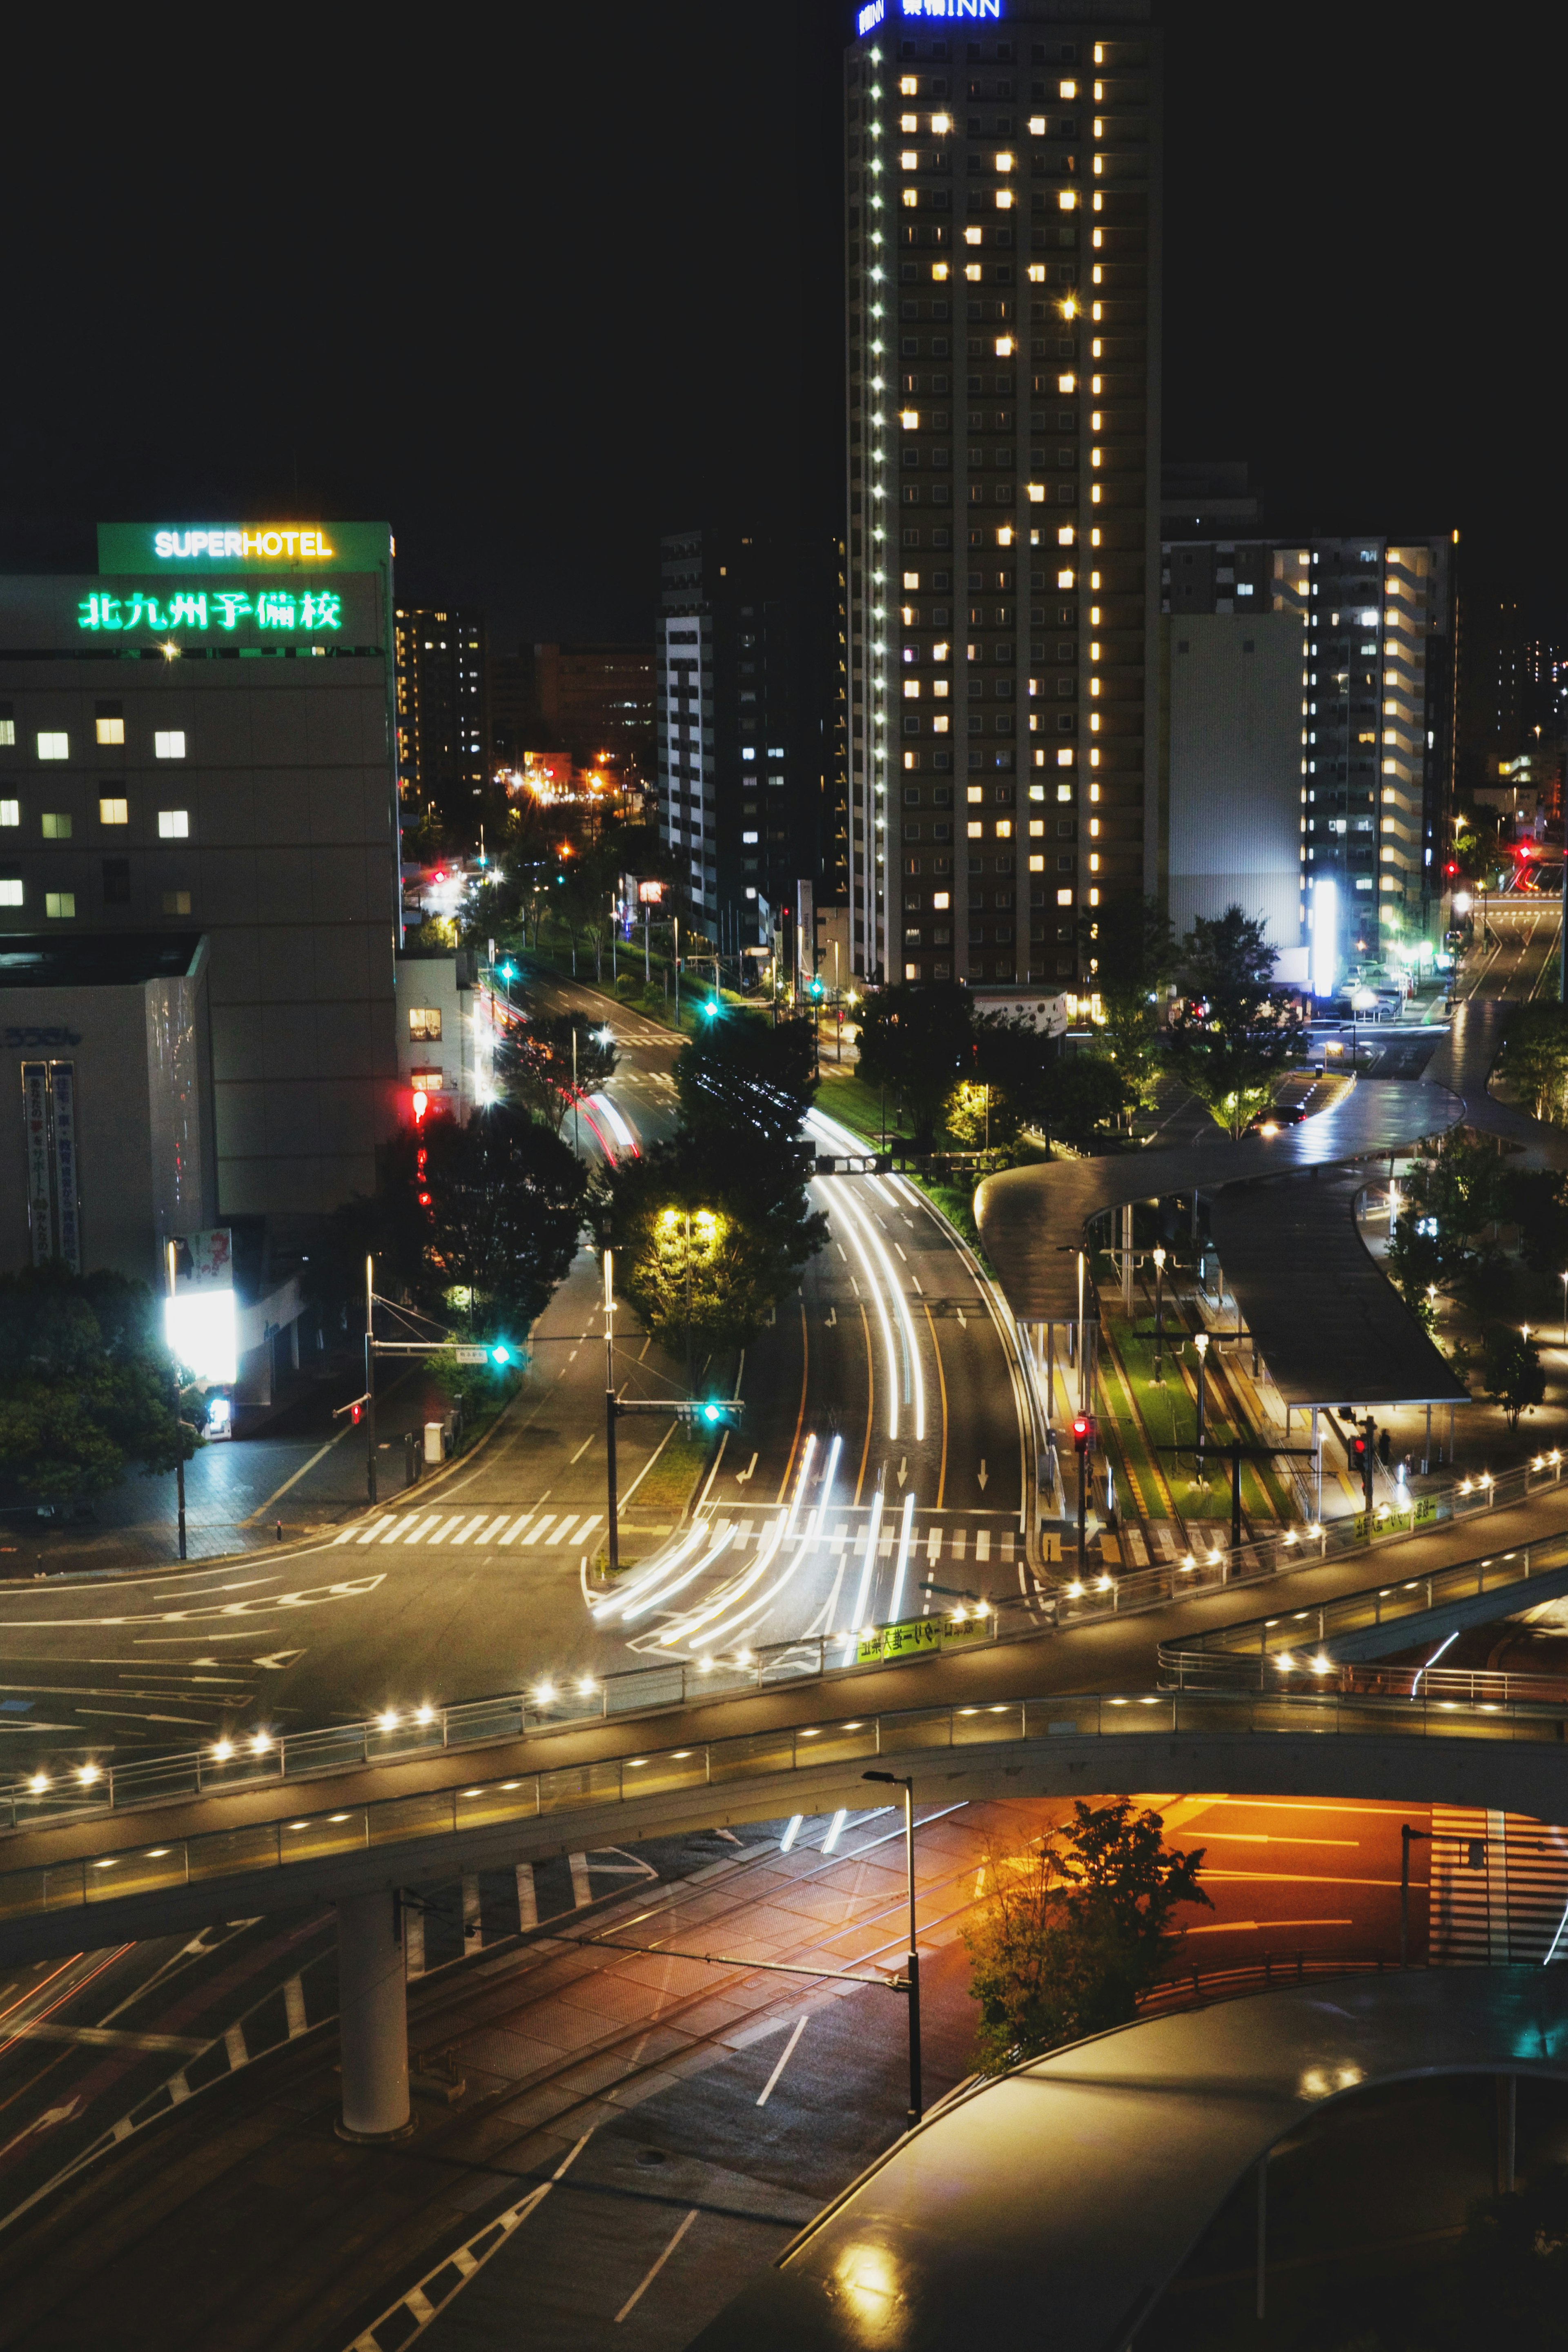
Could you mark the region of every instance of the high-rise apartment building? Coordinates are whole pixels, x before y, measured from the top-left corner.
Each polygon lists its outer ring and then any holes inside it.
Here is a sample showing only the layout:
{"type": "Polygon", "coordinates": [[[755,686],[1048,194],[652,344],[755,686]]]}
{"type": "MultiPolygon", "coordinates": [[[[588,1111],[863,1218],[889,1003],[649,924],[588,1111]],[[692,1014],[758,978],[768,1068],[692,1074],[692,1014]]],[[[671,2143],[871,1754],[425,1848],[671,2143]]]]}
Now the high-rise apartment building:
{"type": "Polygon", "coordinates": [[[489,770],[489,733],[486,712],[487,676],[485,622],[482,614],[454,609],[401,608],[396,612],[395,634],[398,772],[407,813],[434,803],[444,820],[458,827],[468,823],[473,796],[483,790],[489,770]]]}
{"type": "Polygon", "coordinates": [[[796,907],[798,883],[810,885],[816,904],[845,904],[847,845],[843,792],[843,695],[838,617],[843,592],[841,547],[802,545],[732,530],[704,529],[669,535],[661,542],[661,601],[658,665],[658,824],[673,858],[684,903],[725,953],[768,943],[782,908],[796,907]]]}
{"type": "Polygon", "coordinates": [[[849,640],[848,877],[854,966],[868,977],[1007,981],[1072,979],[1079,968],[1080,919],[1114,896],[1154,887],[1159,847],[1152,759],[1160,708],[1151,635],[1158,606],[1160,49],[1146,0],[1075,8],[1061,0],[869,0],[846,61],[849,640]]]}
{"type": "MultiPolygon", "coordinates": [[[[1456,680],[1453,541],[1447,534],[1415,540],[1364,534],[1352,537],[1168,541],[1163,548],[1163,607],[1173,641],[1184,615],[1289,614],[1300,626],[1300,915],[1305,938],[1320,878],[1333,881],[1339,962],[1378,956],[1432,932],[1442,894],[1442,848],[1453,803],[1456,680]]],[[[1205,812],[1172,807],[1171,826],[1202,821],[1205,812]]]]}

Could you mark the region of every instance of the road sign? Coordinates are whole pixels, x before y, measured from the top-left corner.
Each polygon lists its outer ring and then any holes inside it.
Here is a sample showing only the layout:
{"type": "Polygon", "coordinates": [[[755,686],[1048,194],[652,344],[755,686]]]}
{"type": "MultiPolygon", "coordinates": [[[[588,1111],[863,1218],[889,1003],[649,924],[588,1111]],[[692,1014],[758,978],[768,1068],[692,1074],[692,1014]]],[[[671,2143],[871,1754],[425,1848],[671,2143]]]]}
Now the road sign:
{"type": "Polygon", "coordinates": [[[485,1364],[489,1360],[489,1350],[482,1346],[458,1345],[454,1351],[456,1362],[460,1365],[467,1364],[485,1364]]]}

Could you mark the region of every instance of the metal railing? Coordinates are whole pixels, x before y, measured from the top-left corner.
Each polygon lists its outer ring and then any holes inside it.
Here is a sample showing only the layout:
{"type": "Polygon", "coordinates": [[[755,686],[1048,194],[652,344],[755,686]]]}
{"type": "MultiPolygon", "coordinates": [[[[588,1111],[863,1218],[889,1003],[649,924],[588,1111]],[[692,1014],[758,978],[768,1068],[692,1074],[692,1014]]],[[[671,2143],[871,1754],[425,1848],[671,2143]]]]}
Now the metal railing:
{"type": "MultiPolygon", "coordinates": [[[[1251,1734],[1498,1740],[1563,1747],[1568,1741],[1568,1707],[1352,1698],[1339,1695],[1162,1692],[983,1701],[769,1729],[755,1734],[339,1807],[328,1812],[232,1828],[0,1874],[0,1921],[49,1913],[260,1871],[268,1871],[602,1807],[608,1812],[637,1799],[897,1756],[917,1764],[923,1755],[1040,1739],[1251,1734]]],[[[781,1789],[781,1811],[792,1801],[781,1789]]]]}
{"type": "MultiPolygon", "coordinates": [[[[1139,1999],[1139,2018],[1194,2007],[1323,1977],[1399,1972],[1398,1956],[1310,1953],[1303,1949],[1264,1954],[1260,1959],[1224,1969],[1183,1970],[1158,1980],[1139,1999]]],[[[1425,1969],[1426,1962],[1415,1962],[1405,1967],[1425,1969]]]]}
{"type": "MultiPolygon", "coordinates": [[[[1343,1688],[1363,1688],[1360,1677],[1382,1675],[1391,1694],[1409,1696],[1396,1678],[1422,1684],[1440,1667],[1373,1668],[1329,1658],[1313,1647],[1352,1633],[1428,1613],[1436,1608],[1568,1571],[1568,1535],[1347,1594],[1278,1616],[1260,1618],[1159,1646],[1161,1676],[1183,1689],[1286,1687],[1294,1682],[1310,1685],[1332,1674],[1343,1688]]],[[[1444,1693],[1480,1696],[1477,1676],[1447,1669],[1444,1693]]]]}

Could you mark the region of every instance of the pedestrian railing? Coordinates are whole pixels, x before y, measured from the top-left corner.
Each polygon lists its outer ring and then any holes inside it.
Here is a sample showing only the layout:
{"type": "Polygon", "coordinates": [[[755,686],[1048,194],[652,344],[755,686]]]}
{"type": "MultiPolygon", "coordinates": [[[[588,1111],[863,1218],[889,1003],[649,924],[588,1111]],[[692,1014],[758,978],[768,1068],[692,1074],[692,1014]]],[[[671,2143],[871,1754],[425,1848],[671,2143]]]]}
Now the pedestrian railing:
{"type": "MultiPolygon", "coordinates": [[[[1337,1687],[1409,1697],[1416,1689],[1426,1695],[1510,1698],[1528,1695],[1521,1689],[1496,1690],[1491,1685],[1525,1679],[1419,1665],[1394,1668],[1333,1660],[1320,1646],[1335,1639],[1428,1613],[1436,1609],[1548,1578],[1560,1581],[1568,1576],[1568,1537],[1561,1537],[1340,1596],[1296,1610],[1224,1627],[1159,1646],[1161,1678],[1184,1689],[1306,1687],[1334,1676],[1337,1687]]],[[[1551,1678],[1531,1676],[1531,1685],[1547,1684],[1532,1695],[1552,1698],[1551,1678]]]]}
{"type": "MultiPolygon", "coordinates": [[[[1163,1691],[981,1701],[771,1728],[754,1734],[400,1795],[271,1822],[256,1822],[0,1874],[0,1921],[57,1912],[236,1876],[290,1868],[403,1845],[603,1810],[608,1828],[617,1809],[642,1798],[778,1780],[781,1812],[794,1803],[788,1782],[795,1774],[897,1758],[916,1772],[934,1755],[1037,1742],[1226,1735],[1473,1739],[1562,1747],[1568,1743],[1568,1706],[1373,1699],[1331,1695],[1163,1691]]],[[[1128,1759],[1117,1756],[1108,1767],[1119,1785],[1128,1759]]]]}
{"type": "Polygon", "coordinates": [[[1183,1969],[1158,1980],[1139,1999],[1138,2014],[1141,2019],[1288,1986],[1310,1979],[1396,1972],[1404,1966],[1426,1969],[1426,1962],[1402,1964],[1395,1956],[1309,1952],[1303,1949],[1266,1953],[1258,1960],[1219,1969],[1183,1969]]]}

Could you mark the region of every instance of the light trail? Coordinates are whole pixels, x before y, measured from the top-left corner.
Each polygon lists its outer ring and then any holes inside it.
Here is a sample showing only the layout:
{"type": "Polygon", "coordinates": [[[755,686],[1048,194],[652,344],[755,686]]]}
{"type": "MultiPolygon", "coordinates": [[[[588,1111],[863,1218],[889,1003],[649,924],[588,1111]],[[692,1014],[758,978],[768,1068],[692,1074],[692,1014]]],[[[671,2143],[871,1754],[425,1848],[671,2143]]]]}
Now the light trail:
{"type": "Polygon", "coordinates": [[[849,1236],[870,1290],[882,1331],[887,1364],[887,1386],[889,1403],[889,1439],[897,1440],[899,1433],[899,1402],[900,1398],[899,1359],[883,1289],[864,1244],[858,1223],[847,1201],[847,1195],[841,1192],[836,1199],[833,1206],[845,1211],[848,1217],[849,1236]]]}
{"type": "Polygon", "coordinates": [[[1448,1635],[1438,1646],[1417,1672],[1413,1684],[1411,1696],[1413,1701],[1417,1695],[1422,1676],[1445,1653],[1458,1637],[1457,1631],[1448,1635]]]}
{"type": "Polygon", "coordinates": [[[601,1091],[587,1099],[598,1108],[609,1124],[621,1148],[631,1156],[640,1156],[640,1150],[637,1137],[630,1125],[607,1095],[601,1091]]]}
{"type": "Polygon", "coordinates": [[[897,1552],[896,1568],[889,1615],[889,1622],[897,1622],[900,1616],[911,1538],[915,1498],[912,1489],[905,1497],[897,1552]]]}
{"type": "Polygon", "coordinates": [[[706,1538],[708,1530],[704,1523],[699,1522],[671,1552],[650,1565],[647,1573],[623,1590],[603,1599],[594,1605],[595,1622],[604,1622],[626,1608],[629,1602],[640,1600],[673,1570],[680,1566],[706,1538]]]}
{"type": "Polygon", "coordinates": [[[756,1588],[780,1549],[792,1539],[810,1475],[816,1442],[815,1433],[805,1439],[795,1491],[784,1520],[775,1523],[772,1540],[760,1549],[750,1569],[679,1625],[668,1629],[659,1638],[661,1644],[669,1645],[685,1638],[696,1646],[704,1628],[731,1610],[756,1588]]]}
{"type": "MultiPolygon", "coordinates": [[[[842,1206],[879,1261],[888,1294],[891,1297],[899,1319],[905,1351],[906,1390],[912,1390],[916,1440],[925,1437],[925,1397],[923,1373],[909,1304],[889,1257],[864,1208],[846,1189],[837,1196],[837,1204],[842,1206]]],[[[894,1386],[893,1424],[889,1435],[897,1437],[897,1390],[894,1386]]]]}
{"type": "Polygon", "coordinates": [[[624,1621],[628,1625],[655,1608],[663,1605],[691,1584],[700,1575],[718,1562],[735,1539],[737,1528],[731,1522],[725,1522],[709,1549],[672,1582],[664,1585],[656,1592],[638,1601],[637,1606],[626,1610],[624,1621]]]}
{"type": "Polygon", "coordinates": [[[847,1664],[852,1661],[858,1630],[864,1622],[869,1591],[874,1572],[883,1506],[883,1493],[879,1485],[874,1495],[868,1524],[862,1572],[854,1618],[850,1626],[841,1664],[847,1664]]]}
{"type": "Polygon", "coordinates": [[[762,1596],[752,1601],[746,1608],[720,1625],[709,1627],[702,1637],[705,1644],[710,1646],[727,1639],[745,1622],[762,1613],[781,1596],[816,1549],[828,1506],[842,1444],[842,1438],[836,1436],[831,1443],[821,1496],[805,1532],[798,1538],[793,1557],[779,1580],[762,1596]]]}

